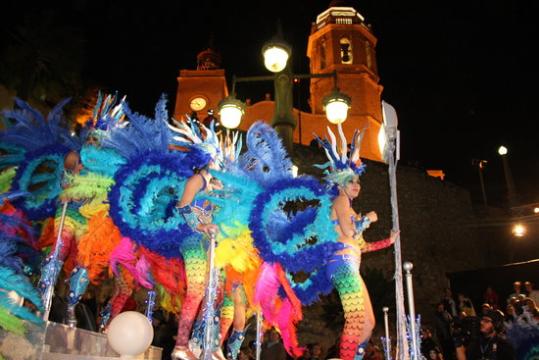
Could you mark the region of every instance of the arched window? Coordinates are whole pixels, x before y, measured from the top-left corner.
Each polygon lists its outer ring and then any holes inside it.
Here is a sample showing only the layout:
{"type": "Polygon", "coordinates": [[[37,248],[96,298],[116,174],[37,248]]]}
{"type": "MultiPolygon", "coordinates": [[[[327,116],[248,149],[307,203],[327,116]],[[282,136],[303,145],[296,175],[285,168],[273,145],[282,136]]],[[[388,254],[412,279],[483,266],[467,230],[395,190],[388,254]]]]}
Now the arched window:
{"type": "Polygon", "coordinates": [[[339,42],[340,46],[341,62],[343,64],[352,64],[353,62],[353,57],[352,44],[349,38],[345,37],[342,37],[339,42]]]}

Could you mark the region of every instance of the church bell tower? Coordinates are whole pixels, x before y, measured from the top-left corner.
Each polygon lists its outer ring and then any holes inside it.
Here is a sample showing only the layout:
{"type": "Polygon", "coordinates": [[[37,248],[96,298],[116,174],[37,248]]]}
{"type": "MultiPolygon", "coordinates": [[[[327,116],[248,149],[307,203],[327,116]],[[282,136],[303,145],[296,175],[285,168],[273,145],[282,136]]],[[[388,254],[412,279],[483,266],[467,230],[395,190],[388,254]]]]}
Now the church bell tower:
{"type": "MultiPolygon", "coordinates": [[[[374,152],[379,151],[374,148],[377,143],[377,133],[382,121],[381,106],[381,95],[383,87],[379,83],[378,71],[376,61],[376,46],[377,40],[366,23],[364,18],[353,6],[351,1],[335,0],[330,3],[329,8],[319,14],[312,26],[308,42],[307,55],[310,59],[310,73],[337,73],[337,85],[341,91],[350,96],[352,100],[348,119],[343,125],[346,133],[355,128],[360,129],[367,128],[367,142],[374,152]]],[[[310,101],[313,114],[323,114],[322,100],[334,87],[334,80],[330,78],[313,78],[310,85],[310,101]]]]}

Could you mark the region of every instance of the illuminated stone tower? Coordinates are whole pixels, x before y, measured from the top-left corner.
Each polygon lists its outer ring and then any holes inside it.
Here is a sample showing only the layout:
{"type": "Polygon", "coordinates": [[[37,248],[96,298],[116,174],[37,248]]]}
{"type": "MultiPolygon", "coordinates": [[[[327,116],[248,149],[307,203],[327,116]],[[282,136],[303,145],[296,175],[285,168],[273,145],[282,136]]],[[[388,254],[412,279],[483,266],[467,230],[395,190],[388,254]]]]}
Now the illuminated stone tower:
{"type": "Polygon", "coordinates": [[[177,79],[178,83],[174,115],[176,119],[182,119],[187,114],[197,113],[198,118],[201,120],[208,116],[208,111],[212,110],[216,112],[218,103],[229,94],[226,82],[224,69],[221,69],[221,60],[220,55],[210,48],[201,52],[197,56],[197,70],[181,70],[177,79]]]}
{"type": "MultiPolygon", "coordinates": [[[[366,24],[363,16],[351,5],[352,1],[333,1],[329,4],[329,8],[318,15],[312,27],[308,42],[307,55],[310,60],[310,73],[326,73],[337,72],[338,88],[352,98],[352,103],[348,120],[342,125],[348,138],[354,129],[367,128],[362,154],[369,153],[368,158],[378,159],[377,138],[382,119],[381,108],[381,95],[383,87],[379,83],[375,51],[377,40],[371,31],[370,26],[366,24]]],[[[334,82],[332,78],[316,78],[311,80],[310,89],[310,103],[313,114],[323,114],[322,99],[334,88],[334,82]]]]}

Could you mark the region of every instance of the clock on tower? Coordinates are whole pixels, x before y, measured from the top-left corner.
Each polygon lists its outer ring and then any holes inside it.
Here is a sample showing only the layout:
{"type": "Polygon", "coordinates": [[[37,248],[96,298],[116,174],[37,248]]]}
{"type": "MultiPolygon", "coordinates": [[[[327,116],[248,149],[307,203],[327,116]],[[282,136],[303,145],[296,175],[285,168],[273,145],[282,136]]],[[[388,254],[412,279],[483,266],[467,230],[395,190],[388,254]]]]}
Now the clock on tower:
{"type": "Polygon", "coordinates": [[[202,119],[206,116],[205,112],[212,110],[216,110],[220,101],[228,95],[228,90],[226,82],[224,70],[219,68],[221,63],[220,55],[211,49],[207,49],[198,54],[197,59],[197,70],[181,70],[178,79],[178,85],[174,115],[176,119],[185,119],[186,114],[197,112],[202,119]]]}

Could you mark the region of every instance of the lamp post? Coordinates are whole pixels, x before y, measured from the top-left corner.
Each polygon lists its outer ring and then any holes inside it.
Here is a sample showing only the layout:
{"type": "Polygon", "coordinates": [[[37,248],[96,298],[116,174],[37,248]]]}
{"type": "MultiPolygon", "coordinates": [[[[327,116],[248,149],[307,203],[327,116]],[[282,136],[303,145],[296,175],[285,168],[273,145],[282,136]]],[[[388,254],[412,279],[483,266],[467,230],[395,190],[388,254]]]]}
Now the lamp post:
{"type": "MultiPolygon", "coordinates": [[[[400,231],[398,210],[396,174],[397,163],[400,157],[400,136],[397,128],[398,124],[398,119],[395,109],[389,104],[382,100],[382,105],[383,125],[378,136],[380,151],[384,160],[388,165],[388,171],[391,194],[392,217],[393,231],[400,231]]],[[[400,234],[396,237],[394,246],[395,256],[395,272],[396,308],[396,328],[397,332],[396,351],[395,359],[400,360],[409,358],[408,342],[406,338],[406,316],[405,312],[403,282],[400,234]]]]}
{"type": "Polygon", "coordinates": [[[228,121],[222,117],[237,116],[241,113],[240,119],[244,112],[245,105],[239,100],[235,98],[235,88],[237,83],[241,82],[274,81],[275,110],[272,120],[272,125],[281,138],[286,149],[290,153],[293,147],[293,135],[297,122],[293,114],[293,79],[334,77],[334,89],[324,100],[324,106],[329,122],[336,124],[345,122],[350,104],[350,97],[340,92],[337,87],[337,72],[318,74],[293,74],[288,64],[291,53],[291,47],[284,42],[279,34],[264,46],[262,52],[266,68],[275,74],[266,76],[233,77],[231,95],[223,100],[219,105],[222,123],[228,121]]]}
{"type": "Polygon", "coordinates": [[[503,145],[498,148],[498,154],[501,156],[503,165],[505,179],[507,188],[508,206],[510,209],[516,205],[516,193],[515,186],[512,175],[507,158],[508,154],[508,149],[503,145]]]}

